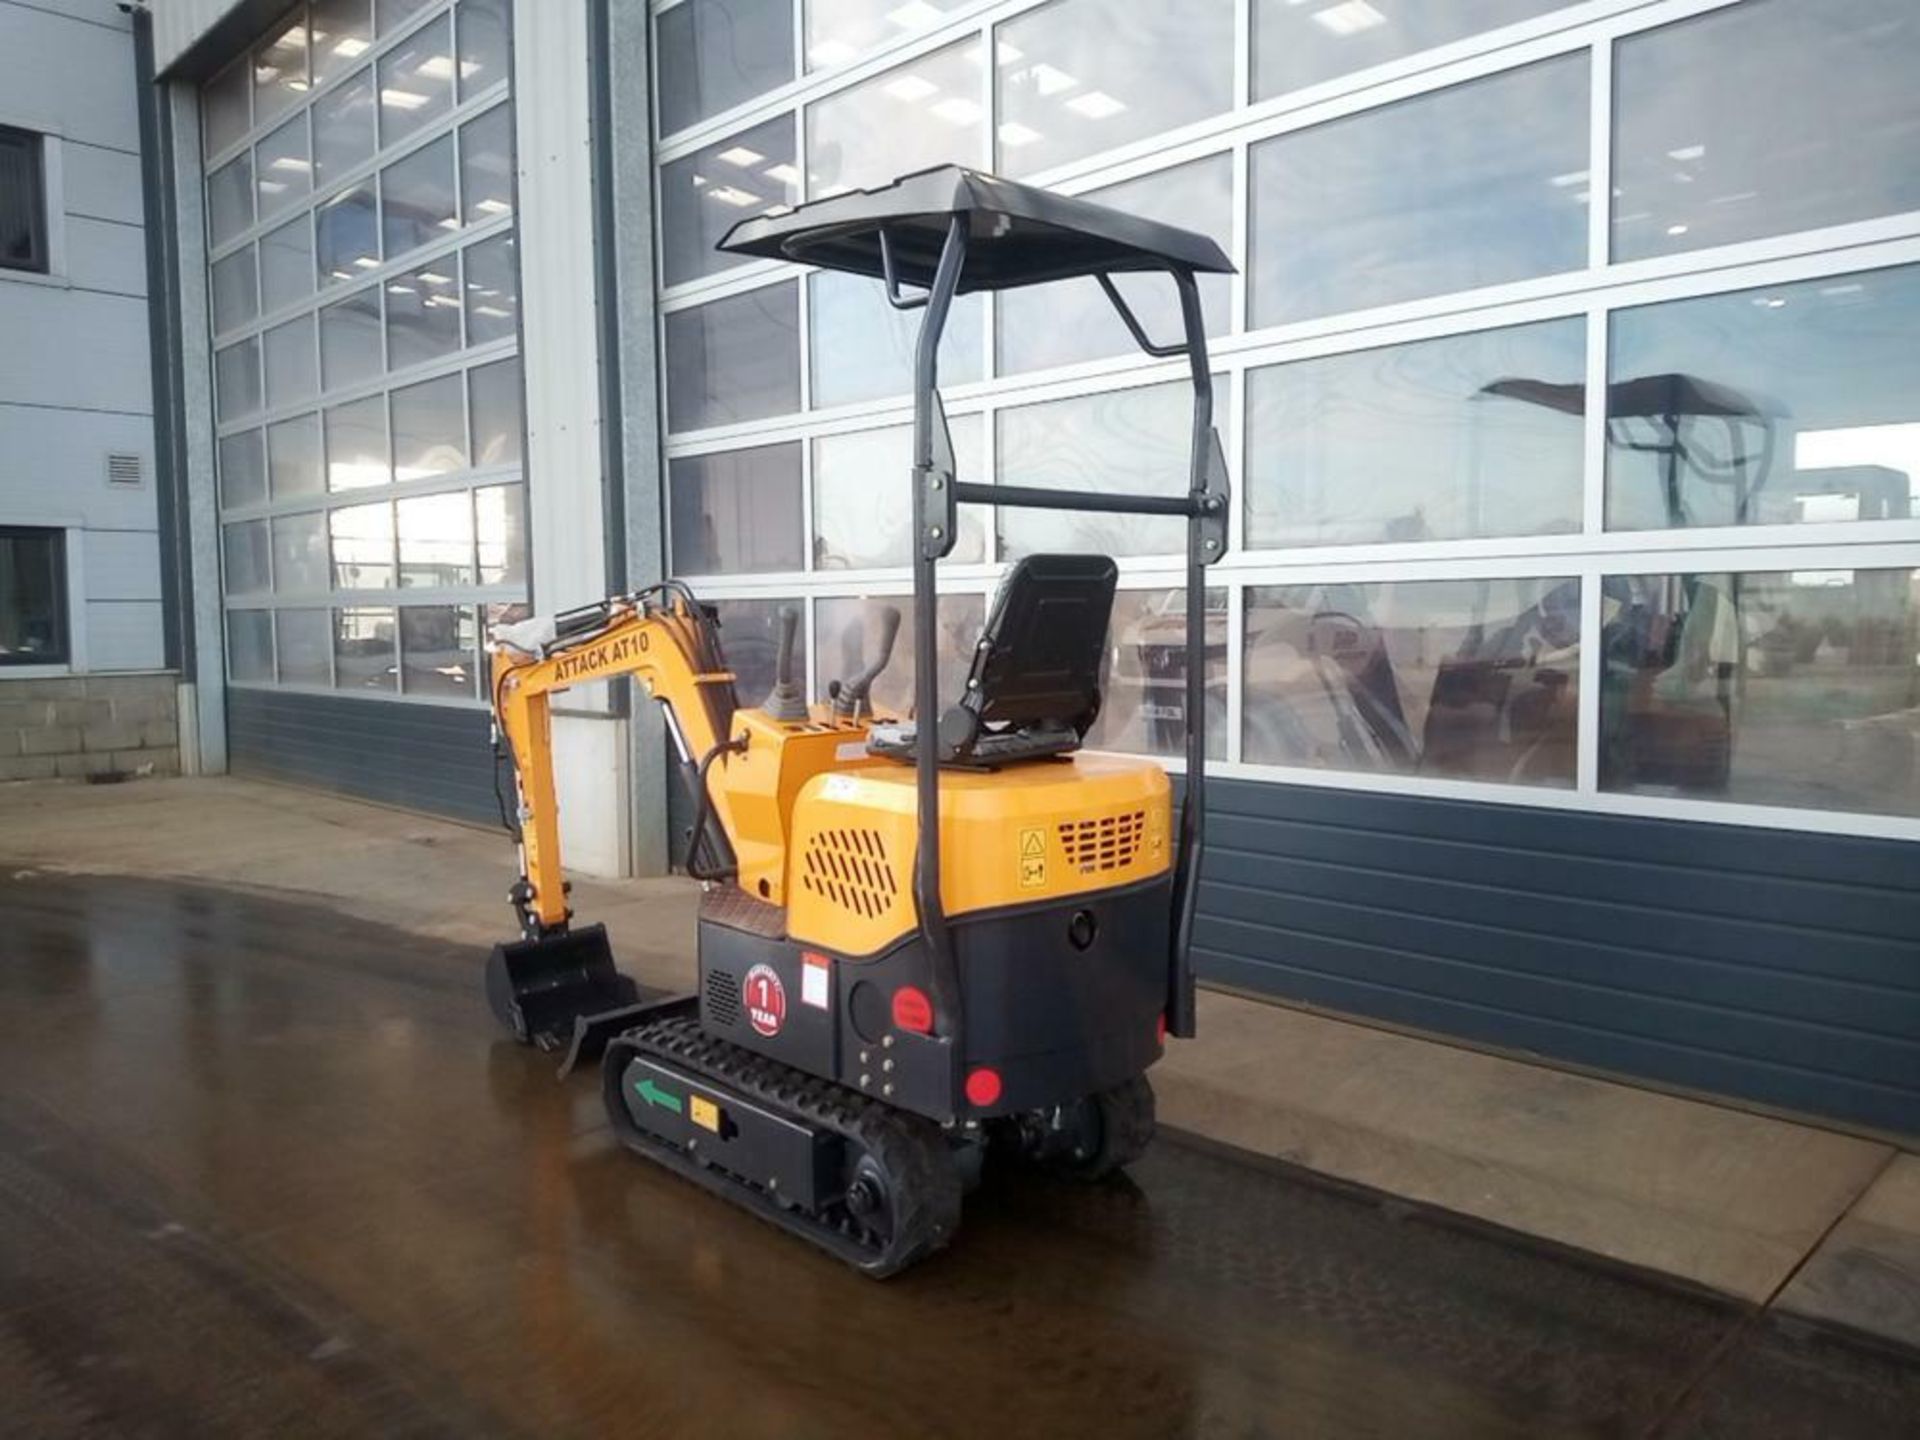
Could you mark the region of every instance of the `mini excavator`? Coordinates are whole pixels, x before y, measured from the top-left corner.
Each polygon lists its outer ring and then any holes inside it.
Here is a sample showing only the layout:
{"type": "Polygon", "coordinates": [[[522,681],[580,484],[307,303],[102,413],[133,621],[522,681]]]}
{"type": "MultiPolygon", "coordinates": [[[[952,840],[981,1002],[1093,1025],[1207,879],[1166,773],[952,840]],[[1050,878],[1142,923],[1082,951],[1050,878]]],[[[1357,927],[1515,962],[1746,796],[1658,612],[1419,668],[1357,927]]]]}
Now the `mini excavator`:
{"type": "Polygon", "coordinates": [[[675,581],[568,612],[495,628],[489,638],[494,719],[514,763],[522,875],[510,891],[521,938],[494,948],[485,973],[491,1009],[517,1041],[568,1054],[567,1068],[599,1054],[606,1109],[624,1145],[877,1277],[895,1273],[949,1243],[990,1148],[1082,1177],[1104,1176],[1141,1155],[1155,1124],[1148,1068],[1196,1023],[1189,947],[1203,844],[1205,571],[1227,548],[1229,488],[1213,407],[1198,275],[1232,270],[1215,241],[1176,228],[959,167],[943,167],[735,225],[721,249],[879,278],[893,307],[923,312],[915,353],[912,488],[914,705],[907,716],[877,715],[870,690],[889,660],[899,612],[886,613],[878,656],[813,706],[793,678],[794,612],[783,612],[776,681],[759,707],[739,705],[714,613],[675,581]],[[1163,495],[1130,495],[960,481],[937,388],[937,347],[955,295],[1091,276],[1144,352],[1186,361],[1194,392],[1190,466],[1163,495]],[[573,924],[561,862],[548,705],[556,692],[628,675],[659,703],[695,805],[685,869],[702,882],[695,994],[649,999],[615,965],[604,927],[573,924]],[[1178,809],[1162,765],[1080,749],[1097,716],[1117,566],[1105,555],[1034,554],[1009,567],[972,656],[963,691],[943,708],[936,657],[936,565],[953,547],[960,504],[1145,514],[1186,520],[1185,789],[1178,809]],[[1163,344],[1151,340],[1114,278],[1144,273],[1171,280],[1185,335],[1163,344]]]}

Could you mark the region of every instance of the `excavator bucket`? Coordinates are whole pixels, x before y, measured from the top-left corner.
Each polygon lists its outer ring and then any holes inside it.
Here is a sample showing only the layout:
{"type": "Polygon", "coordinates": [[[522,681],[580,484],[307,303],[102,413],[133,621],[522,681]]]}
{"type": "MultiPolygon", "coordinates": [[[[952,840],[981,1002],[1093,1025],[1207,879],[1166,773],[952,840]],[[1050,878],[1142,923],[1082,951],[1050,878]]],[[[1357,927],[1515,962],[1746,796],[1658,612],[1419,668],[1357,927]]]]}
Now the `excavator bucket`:
{"type": "Polygon", "coordinates": [[[603,1043],[613,1017],[640,1004],[637,982],[617,970],[604,926],[596,924],[558,934],[495,945],[486,965],[486,987],[489,1003],[497,1019],[521,1042],[546,1051],[571,1050],[570,1062],[587,1057],[583,1049],[603,1043]]]}

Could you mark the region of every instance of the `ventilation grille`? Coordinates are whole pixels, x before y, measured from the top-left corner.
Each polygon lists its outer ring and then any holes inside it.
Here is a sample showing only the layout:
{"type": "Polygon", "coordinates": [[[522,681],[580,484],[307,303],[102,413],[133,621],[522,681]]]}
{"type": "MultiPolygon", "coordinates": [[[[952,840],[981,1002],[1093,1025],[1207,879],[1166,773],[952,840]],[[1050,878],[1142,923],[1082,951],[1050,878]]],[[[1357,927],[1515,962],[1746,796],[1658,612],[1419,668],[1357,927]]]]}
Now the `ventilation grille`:
{"type": "Polygon", "coordinates": [[[106,458],[106,470],[107,482],[111,485],[137,487],[143,483],[143,461],[139,453],[109,453],[106,458]]]}
{"type": "Polygon", "coordinates": [[[705,1020],[714,1026],[730,1028],[738,1024],[740,1017],[740,991],[738,979],[731,972],[710,968],[705,972],[705,1020]]]}
{"type": "Polygon", "coordinates": [[[807,890],[855,914],[871,919],[890,911],[900,892],[879,832],[867,829],[840,829],[817,832],[805,852],[801,883],[807,890]]]}
{"type": "Polygon", "coordinates": [[[1098,818],[1058,824],[1058,836],[1069,865],[1084,875],[1123,868],[1133,863],[1138,854],[1145,830],[1145,811],[1137,810],[1098,818]]]}

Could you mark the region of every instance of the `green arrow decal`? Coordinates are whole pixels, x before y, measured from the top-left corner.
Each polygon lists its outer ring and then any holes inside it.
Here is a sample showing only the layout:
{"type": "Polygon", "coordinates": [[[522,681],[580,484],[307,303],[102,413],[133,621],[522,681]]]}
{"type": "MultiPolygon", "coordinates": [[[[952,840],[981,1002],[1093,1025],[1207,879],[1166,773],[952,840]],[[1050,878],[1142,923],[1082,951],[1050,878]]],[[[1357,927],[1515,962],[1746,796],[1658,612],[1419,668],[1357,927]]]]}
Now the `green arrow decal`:
{"type": "Polygon", "coordinates": [[[667,1109],[676,1114],[681,1114],[683,1109],[682,1100],[680,1096],[659,1086],[649,1077],[636,1083],[634,1087],[637,1092],[648,1105],[667,1109]]]}

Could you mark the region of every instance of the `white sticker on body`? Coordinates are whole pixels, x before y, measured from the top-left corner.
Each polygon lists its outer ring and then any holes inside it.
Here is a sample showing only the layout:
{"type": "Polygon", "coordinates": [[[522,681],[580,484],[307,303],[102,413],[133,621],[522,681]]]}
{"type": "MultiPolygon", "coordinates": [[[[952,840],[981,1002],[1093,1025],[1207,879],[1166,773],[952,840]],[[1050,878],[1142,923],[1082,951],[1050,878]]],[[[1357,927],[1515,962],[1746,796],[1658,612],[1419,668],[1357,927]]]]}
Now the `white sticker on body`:
{"type": "Polygon", "coordinates": [[[830,971],[829,964],[825,958],[809,954],[804,957],[802,980],[802,1004],[824,1009],[829,1008],[829,985],[830,971]]]}

